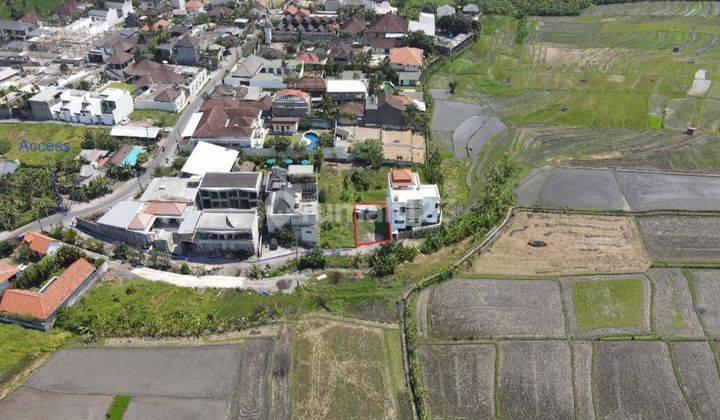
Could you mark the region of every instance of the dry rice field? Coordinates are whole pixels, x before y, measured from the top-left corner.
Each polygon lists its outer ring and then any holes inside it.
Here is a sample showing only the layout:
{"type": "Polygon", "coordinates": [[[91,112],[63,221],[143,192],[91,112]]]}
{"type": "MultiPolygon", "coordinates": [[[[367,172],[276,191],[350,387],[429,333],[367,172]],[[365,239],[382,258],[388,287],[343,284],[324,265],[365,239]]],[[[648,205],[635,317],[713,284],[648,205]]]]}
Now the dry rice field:
{"type": "Polygon", "coordinates": [[[644,248],[638,231],[632,218],[611,216],[528,212],[523,211],[516,214],[489,248],[478,256],[472,264],[472,272],[479,274],[516,276],[541,275],[566,275],[643,272],[650,268],[651,260],[644,248]]]}

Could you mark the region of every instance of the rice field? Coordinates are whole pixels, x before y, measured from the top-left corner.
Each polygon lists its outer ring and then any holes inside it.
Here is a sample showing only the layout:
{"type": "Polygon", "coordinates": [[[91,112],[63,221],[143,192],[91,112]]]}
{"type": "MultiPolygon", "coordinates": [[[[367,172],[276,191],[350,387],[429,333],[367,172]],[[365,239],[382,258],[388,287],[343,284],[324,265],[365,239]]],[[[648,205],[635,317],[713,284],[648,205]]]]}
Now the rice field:
{"type": "Polygon", "coordinates": [[[482,32],[477,41],[458,57],[442,65],[433,76],[430,82],[432,88],[446,88],[452,79],[459,83],[452,100],[481,104],[492,115],[496,115],[513,124],[537,122],[580,127],[684,130],[689,125],[705,131],[717,131],[720,121],[720,114],[714,112],[720,89],[712,80],[720,62],[720,19],[715,17],[716,3],[704,9],[672,12],[657,16],[649,16],[640,12],[605,16],[600,13],[607,7],[643,8],[647,4],[634,4],[593,7],[585,15],[574,17],[533,17],[528,23],[531,34],[522,45],[515,44],[517,21],[513,18],[489,16],[482,20],[482,32]],[[687,96],[697,70],[707,70],[711,85],[706,94],[698,98],[687,96]]]}

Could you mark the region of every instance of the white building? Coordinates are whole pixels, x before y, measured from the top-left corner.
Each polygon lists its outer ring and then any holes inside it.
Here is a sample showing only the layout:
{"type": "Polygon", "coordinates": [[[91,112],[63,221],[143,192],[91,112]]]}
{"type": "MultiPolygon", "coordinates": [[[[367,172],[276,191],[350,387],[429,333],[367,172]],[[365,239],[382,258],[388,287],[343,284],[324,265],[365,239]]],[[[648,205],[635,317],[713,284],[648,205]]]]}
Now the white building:
{"type": "Polygon", "coordinates": [[[312,165],[290,165],[287,171],[281,170],[274,170],[268,178],[268,189],[269,193],[265,207],[268,232],[271,234],[286,226],[292,229],[298,243],[315,245],[318,240],[318,221],[317,182],[312,165]]]}
{"type": "Polygon", "coordinates": [[[64,90],[59,97],[59,101],[50,107],[50,112],[53,119],[62,121],[86,124],[111,125],[117,124],[128,116],[134,109],[133,99],[127,90],[121,89],[109,88],[100,93],[77,90],[64,90]]]}
{"type": "Polygon", "coordinates": [[[433,37],[435,36],[435,15],[431,13],[427,13],[421,12],[417,21],[410,20],[408,23],[408,32],[419,31],[423,32],[426,35],[433,37]]]}
{"type": "Polygon", "coordinates": [[[208,172],[230,172],[240,151],[225,148],[205,142],[201,141],[195,147],[181,170],[182,173],[192,176],[203,176],[208,172]]]}
{"type": "Polygon", "coordinates": [[[367,85],[361,80],[335,80],[331,79],[326,81],[327,89],[327,93],[334,99],[340,101],[364,101],[367,96],[367,85]]]}
{"type": "Polygon", "coordinates": [[[104,24],[108,26],[108,27],[113,26],[122,20],[117,9],[92,9],[87,12],[87,16],[92,20],[93,24],[104,24]]]}
{"type": "Polygon", "coordinates": [[[440,207],[440,197],[437,185],[420,183],[419,174],[406,169],[391,170],[388,176],[388,189],[387,204],[390,221],[391,233],[396,236],[400,230],[412,229],[440,223],[441,212],[440,207]]]}
{"type": "Polygon", "coordinates": [[[135,109],[150,109],[178,113],[187,105],[187,97],[184,89],[172,85],[164,84],[151,84],[147,90],[135,98],[135,109]]]}
{"type": "Polygon", "coordinates": [[[251,255],[257,254],[259,247],[259,240],[260,236],[258,226],[257,210],[239,210],[220,209],[216,210],[203,210],[195,226],[192,242],[195,251],[203,254],[220,255],[228,253],[244,252],[251,255]]]}
{"type": "Polygon", "coordinates": [[[134,13],[134,8],[130,0],[123,1],[107,1],[104,6],[109,9],[117,9],[120,19],[124,20],[130,13],[134,13]]]}

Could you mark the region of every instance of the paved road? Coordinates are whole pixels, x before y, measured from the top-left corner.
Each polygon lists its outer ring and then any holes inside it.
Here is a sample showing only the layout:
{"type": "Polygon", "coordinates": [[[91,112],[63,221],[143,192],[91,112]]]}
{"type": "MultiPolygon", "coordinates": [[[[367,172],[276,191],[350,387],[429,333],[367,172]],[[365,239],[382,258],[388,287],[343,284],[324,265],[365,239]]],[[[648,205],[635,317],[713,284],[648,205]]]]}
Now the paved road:
{"type": "Polygon", "coordinates": [[[180,135],[194,112],[196,112],[203,100],[204,95],[212,91],[216,85],[221,84],[225,71],[235,63],[238,52],[234,51],[231,55],[226,58],[221,67],[210,75],[208,81],[204,87],[188,105],[183,111],[178,121],[167,137],[159,142],[160,150],[147,166],[145,172],[139,177],[125,182],[116,187],[112,193],[88,203],[73,203],[66,214],[58,213],[23,226],[11,232],[7,231],[0,233],[0,241],[16,237],[30,231],[40,231],[54,225],[71,223],[74,218],[92,215],[106,209],[123,200],[132,199],[141,188],[148,185],[152,178],[152,174],[154,169],[165,164],[166,159],[174,154],[180,139],[180,135]]]}

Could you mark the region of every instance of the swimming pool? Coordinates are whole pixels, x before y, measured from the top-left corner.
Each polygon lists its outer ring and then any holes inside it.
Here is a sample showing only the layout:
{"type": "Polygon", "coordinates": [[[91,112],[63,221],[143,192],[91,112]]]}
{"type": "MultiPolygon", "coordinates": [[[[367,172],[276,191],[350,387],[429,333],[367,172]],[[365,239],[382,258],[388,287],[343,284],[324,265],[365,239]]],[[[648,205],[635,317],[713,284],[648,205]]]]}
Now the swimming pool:
{"type": "Polygon", "coordinates": [[[122,161],[119,166],[135,166],[137,162],[137,158],[141,153],[145,152],[145,147],[139,146],[133,146],[132,150],[128,154],[122,161]]]}
{"type": "Polygon", "coordinates": [[[312,131],[308,131],[304,133],[303,137],[310,150],[315,150],[317,147],[319,137],[318,134],[312,131]]]}

